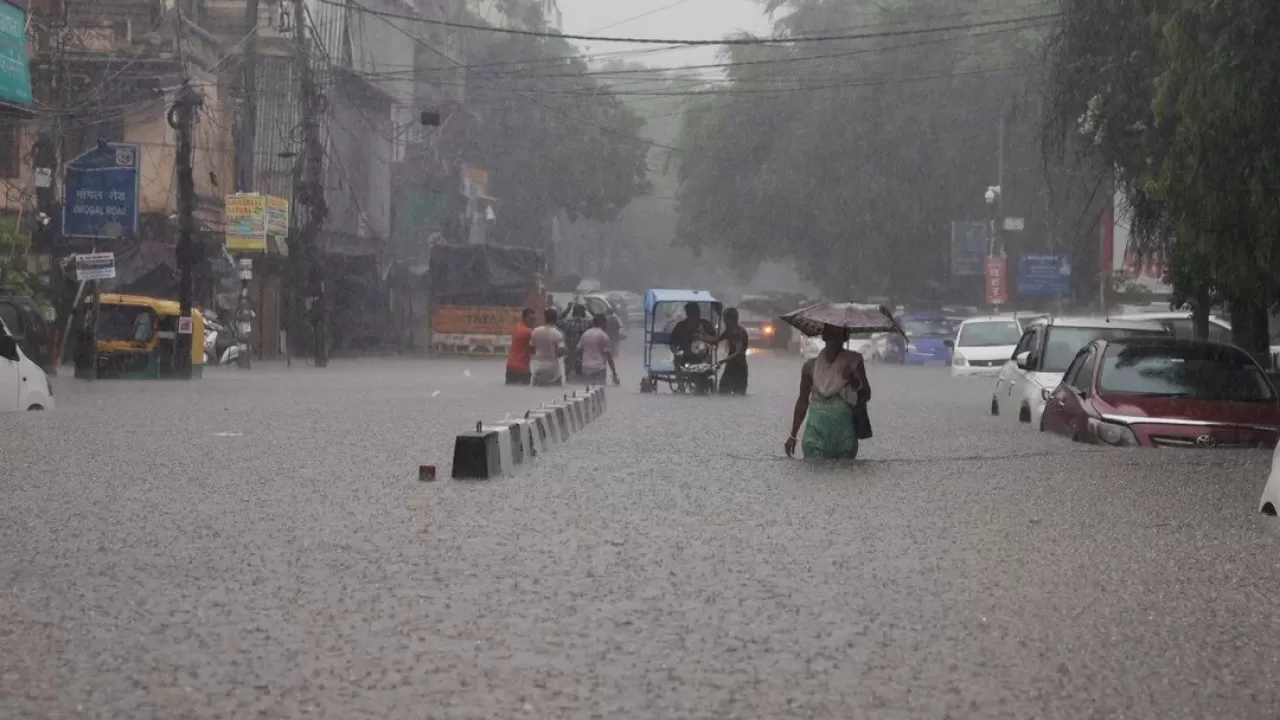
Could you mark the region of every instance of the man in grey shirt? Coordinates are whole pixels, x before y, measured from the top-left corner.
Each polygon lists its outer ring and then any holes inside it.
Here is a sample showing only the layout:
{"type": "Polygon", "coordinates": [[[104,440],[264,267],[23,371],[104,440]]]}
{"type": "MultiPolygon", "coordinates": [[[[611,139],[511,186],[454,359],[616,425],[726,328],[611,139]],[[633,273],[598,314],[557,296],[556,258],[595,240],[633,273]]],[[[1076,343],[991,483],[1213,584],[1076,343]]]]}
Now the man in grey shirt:
{"type": "Polygon", "coordinates": [[[544,324],[534,330],[530,339],[533,354],[530,364],[533,386],[554,386],[563,385],[563,375],[561,367],[561,359],[566,353],[564,334],[556,327],[557,313],[554,309],[547,309],[544,314],[544,324]]]}

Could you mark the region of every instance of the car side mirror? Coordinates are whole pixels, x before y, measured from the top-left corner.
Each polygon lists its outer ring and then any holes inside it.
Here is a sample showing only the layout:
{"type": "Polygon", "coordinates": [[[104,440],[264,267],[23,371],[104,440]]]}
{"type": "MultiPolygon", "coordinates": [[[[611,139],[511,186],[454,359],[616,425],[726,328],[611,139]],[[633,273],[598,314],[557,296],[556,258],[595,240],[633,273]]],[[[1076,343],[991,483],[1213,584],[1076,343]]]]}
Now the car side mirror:
{"type": "Polygon", "coordinates": [[[1030,351],[1025,351],[1015,355],[1014,360],[1017,367],[1024,370],[1029,369],[1030,363],[1030,351]]]}
{"type": "Polygon", "coordinates": [[[20,357],[18,347],[16,341],[11,335],[0,336],[0,357],[15,362],[19,361],[20,357]]]}

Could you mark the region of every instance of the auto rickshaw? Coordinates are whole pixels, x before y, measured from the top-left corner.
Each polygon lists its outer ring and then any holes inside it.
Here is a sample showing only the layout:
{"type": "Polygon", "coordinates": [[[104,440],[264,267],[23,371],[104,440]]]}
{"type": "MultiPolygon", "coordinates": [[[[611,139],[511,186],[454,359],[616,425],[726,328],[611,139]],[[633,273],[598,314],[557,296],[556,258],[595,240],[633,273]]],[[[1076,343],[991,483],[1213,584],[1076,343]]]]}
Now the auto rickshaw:
{"type": "MultiPolygon", "coordinates": [[[[158,379],[175,377],[176,356],[180,307],[178,302],[142,296],[111,294],[101,294],[97,303],[96,334],[96,377],[107,379],[158,379]]],[[[192,377],[202,377],[204,364],[204,319],[200,312],[192,308],[191,351],[192,377]]],[[[92,353],[79,352],[76,359],[76,377],[88,377],[92,353]]],[[[86,330],[95,326],[93,297],[85,301],[86,330]]]]}

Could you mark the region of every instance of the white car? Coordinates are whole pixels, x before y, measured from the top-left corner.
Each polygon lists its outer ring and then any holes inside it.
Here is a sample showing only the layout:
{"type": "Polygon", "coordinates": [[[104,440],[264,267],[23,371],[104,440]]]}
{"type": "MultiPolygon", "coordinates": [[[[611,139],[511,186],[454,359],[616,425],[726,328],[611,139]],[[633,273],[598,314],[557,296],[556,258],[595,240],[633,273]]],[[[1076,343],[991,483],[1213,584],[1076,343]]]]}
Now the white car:
{"type": "Polygon", "coordinates": [[[1013,355],[1013,351],[1022,336],[1022,326],[1017,317],[1011,315],[967,318],[959,326],[952,356],[951,377],[996,377],[1013,355]]]}
{"type": "MultiPolygon", "coordinates": [[[[876,350],[876,336],[869,338],[862,337],[852,338],[846,342],[845,348],[862,354],[865,362],[872,363],[876,350]]],[[[804,359],[809,360],[816,358],[825,346],[825,343],[820,336],[804,337],[801,346],[801,352],[804,359]]]]}
{"type": "Polygon", "coordinates": [[[1276,516],[1280,511],[1280,445],[1277,446],[1273,454],[1273,459],[1269,476],[1260,502],[1259,511],[1265,515],[1276,516]]]}
{"type": "Polygon", "coordinates": [[[1049,317],[1038,319],[1028,324],[1012,354],[998,374],[990,406],[991,414],[1018,424],[1028,424],[1039,429],[1047,398],[1061,383],[1065,372],[1081,348],[1098,339],[1112,340],[1137,335],[1170,336],[1169,330],[1158,322],[1117,320],[1103,317],[1049,317]]]}
{"type": "MultiPolygon", "coordinates": [[[[1194,339],[1193,313],[1186,310],[1169,311],[1166,304],[1165,309],[1156,311],[1149,310],[1133,311],[1126,314],[1113,316],[1117,319],[1148,320],[1157,321],[1169,328],[1176,338],[1194,339]]],[[[1209,326],[1208,341],[1234,345],[1231,321],[1212,313],[1209,317],[1209,326]]],[[[1271,345],[1269,349],[1273,369],[1280,370],[1280,345],[1271,345]]]]}
{"type": "Polygon", "coordinates": [[[47,376],[41,368],[25,356],[10,332],[0,319],[0,412],[36,410],[52,410],[54,406],[53,393],[47,376]]]}

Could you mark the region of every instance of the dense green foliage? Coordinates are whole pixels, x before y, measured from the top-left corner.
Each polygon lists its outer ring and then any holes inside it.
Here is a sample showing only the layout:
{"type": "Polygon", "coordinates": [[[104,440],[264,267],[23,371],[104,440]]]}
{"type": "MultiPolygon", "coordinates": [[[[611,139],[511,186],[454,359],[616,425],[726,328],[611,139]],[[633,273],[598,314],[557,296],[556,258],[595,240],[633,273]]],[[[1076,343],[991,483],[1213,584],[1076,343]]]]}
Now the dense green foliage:
{"type": "Polygon", "coordinates": [[[1181,298],[1204,307],[1219,300],[1228,303],[1238,344],[1261,353],[1267,345],[1267,310],[1280,299],[1280,286],[1272,279],[1280,268],[1280,204],[1275,201],[1280,183],[1280,43],[1280,4],[1263,0],[1223,3],[1212,0],[1139,0],[1125,4],[1101,0],[1062,0],[1064,22],[1052,45],[1054,116],[1059,137],[1078,131],[1117,170],[1120,184],[1136,207],[1135,232],[1147,253],[1160,253],[1171,260],[1170,276],[1181,298]]]}
{"type": "Polygon", "coordinates": [[[1043,163],[1039,143],[1041,117],[1039,64],[1049,23],[1041,19],[990,25],[1049,13],[1040,3],[983,1],[958,5],[940,0],[777,0],[775,35],[861,34],[875,37],[810,44],[729,47],[725,58],[732,63],[726,82],[711,83],[690,103],[683,128],[678,230],[680,241],[694,248],[723,248],[745,272],[764,260],[791,259],[829,295],[858,298],[885,293],[900,297],[981,298],[979,279],[952,277],[950,265],[950,222],[989,219],[983,196],[988,186],[997,184],[998,125],[1002,114],[1008,122],[1003,205],[1007,216],[1026,218],[1027,231],[1007,236],[1010,253],[1057,251],[1072,252],[1082,288],[1096,266],[1096,230],[1080,207],[1090,197],[1075,173],[1043,163]],[[951,31],[907,34],[903,31],[958,26],[951,31]]]}
{"type": "Polygon", "coordinates": [[[29,270],[28,251],[31,239],[26,235],[15,231],[12,224],[0,224],[0,288],[18,291],[33,296],[41,294],[43,287],[40,282],[40,274],[29,270]]]}

